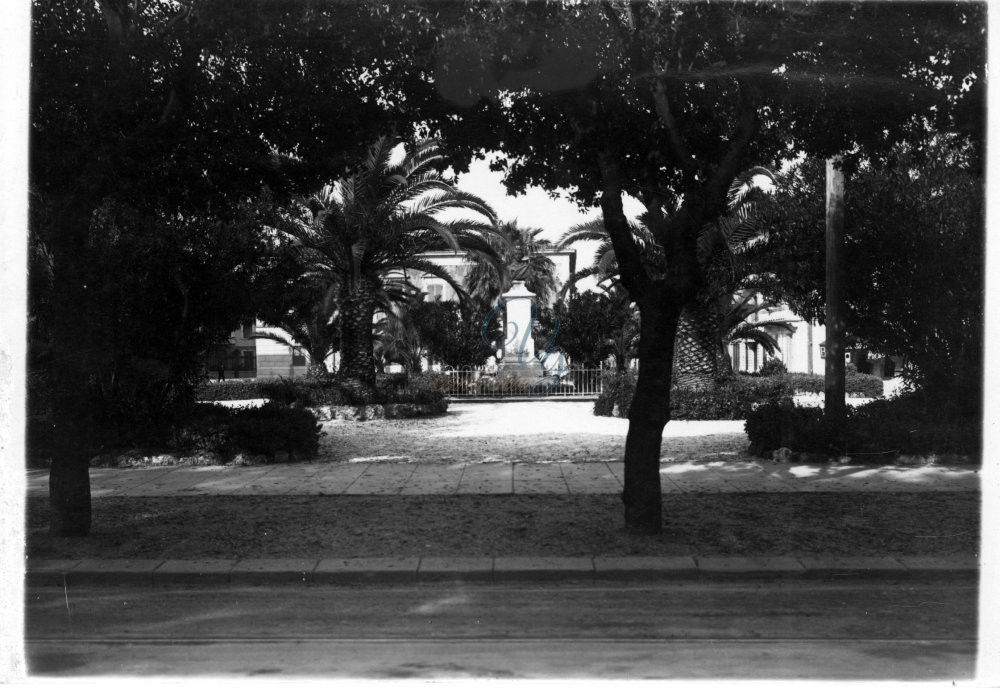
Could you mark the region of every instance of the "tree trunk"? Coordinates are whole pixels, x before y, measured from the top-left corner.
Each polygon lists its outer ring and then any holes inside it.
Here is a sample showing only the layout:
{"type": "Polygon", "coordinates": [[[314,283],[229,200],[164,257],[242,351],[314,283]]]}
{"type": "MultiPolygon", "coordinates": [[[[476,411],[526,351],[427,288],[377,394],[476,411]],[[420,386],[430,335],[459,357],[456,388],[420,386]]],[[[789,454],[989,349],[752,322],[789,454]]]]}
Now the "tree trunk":
{"type": "Polygon", "coordinates": [[[845,330],[846,312],[843,294],[844,276],[844,173],[835,167],[836,159],[828,159],[826,165],[826,310],[825,318],[826,338],[825,397],[824,402],[826,419],[839,431],[843,425],[846,415],[845,392],[845,330]]]}
{"type": "Polygon", "coordinates": [[[57,223],[50,245],[53,257],[53,295],[57,297],[53,309],[51,331],[53,335],[51,365],[53,433],[53,455],[49,478],[50,535],[62,537],[88,536],[91,525],[91,494],[89,480],[89,459],[92,448],[88,412],[91,408],[86,395],[89,382],[88,354],[100,352],[88,319],[88,302],[82,268],[86,265],[86,240],[89,227],[89,213],[78,205],[68,205],[58,210],[57,223]]]}
{"type": "Polygon", "coordinates": [[[670,394],[674,339],[676,334],[679,312],[668,302],[655,296],[639,303],[641,318],[639,353],[639,372],[636,389],[629,413],[629,424],[625,449],[625,479],[622,497],[625,505],[625,522],[627,531],[634,534],[650,535],[662,532],[662,499],[660,479],[660,455],[663,429],[670,418],[670,394]]]}
{"type": "Polygon", "coordinates": [[[375,299],[373,287],[368,281],[363,280],[344,296],[341,306],[342,311],[341,322],[341,345],[343,357],[339,372],[343,379],[355,381],[374,388],[375,383],[374,333],[373,322],[375,307],[375,299]]]}

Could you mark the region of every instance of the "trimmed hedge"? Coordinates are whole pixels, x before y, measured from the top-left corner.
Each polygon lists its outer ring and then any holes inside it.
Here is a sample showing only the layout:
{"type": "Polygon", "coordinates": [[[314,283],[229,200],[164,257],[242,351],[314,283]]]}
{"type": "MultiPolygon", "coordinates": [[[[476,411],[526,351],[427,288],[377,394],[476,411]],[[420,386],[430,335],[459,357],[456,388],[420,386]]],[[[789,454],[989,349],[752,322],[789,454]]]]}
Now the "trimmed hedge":
{"type": "Polygon", "coordinates": [[[315,414],[308,410],[272,402],[259,407],[233,409],[211,404],[197,405],[194,419],[176,428],[170,441],[171,448],[187,453],[209,452],[218,454],[227,460],[238,454],[263,455],[273,459],[277,453],[284,452],[297,459],[312,457],[317,453],[321,427],[315,414]]]}
{"type": "MultiPolygon", "coordinates": [[[[845,376],[845,390],[848,396],[879,399],[883,397],[883,384],[882,379],[874,375],[860,373],[852,369],[848,369],[845,376]]],[[[821,394],[825,392],[825,377],[819,374],[787,373],[779,376],[785,377],[794,393],[812,393],[821,394]]]]}
{"type": "Polygon", "coordinates": [[[198,401],[222,401],[266,398],[281,403],[308,407],[338,405],[374,405],[396,403],[409,403],[430,404],[442,401],[445,395],[431,389],[424,379],[425,375],[411,375],[408,380],[398,375],[381,375],[375,388],[347,384],[333,379],[325,381],[280,378],[272,379],[238,379],[206,383],[198,389],[198,401]]]}
{"type": "Polygon", "coordinates": [[[978,420],[943,415],[921,398],[911,395],[888,400],[875,401],[856,408],[848,408],[845,427],[839,436],[826,422],[821,408],[773,404],[760,406],[748,416],[745,427],[750,443],[750,453],[768,458],[775,449],[786,447],[795,452],[812,452],[826,454],[875,454],[891,452],[906,454],[956,454],[978,456],[981,452],[982,423],[978,420]]]}
{"type": "MultiPolygon", "coordinates": [[[[750,412],[759,405],[770,402],[775,402],[793,395],[788,382],[781,377],[760,377],[736,376],[712,389],[677,387],[671,388],[671,419],[680,420],[745,419],[750,412]]],[[[615,372],[605,373],[603,380],[603,391],[595,403],[594,415],[626,417],[634,395],[637,373],[632,370],[621,375],[615,372]]]]}
{"type": "MultiPolygon", "coordinates": [[[[677,420],[744,419],[758,406],[779,401],[801,393],[824,393],[825,385],[823,376],[797,373],[780,373],[773,376],[737,375],[721,383],[713,389],[676,387],[671,388],[671,418],[677,420]]],[[[621,376],[614,371],[603,374],[603,391],[594,405],[594,415],[626,417],[634,394],[637,374],[633,369],[621,376]]],[[[879,377],[848,371],[846,378],[847,394],[868,398],[882,398],[883,385],[879,377]]]]}
{"type": "Polygon", "coordinates": [[[203,402],[218,401],[245,400],[267,398],[261,388],[269,380],[253,379],[231,379],[219,381],[210,381],[199,386],[196,392],[196,399],[203,402]]]}
{"type": "Polygon", "coordinates": [[[671,418],[675,420],[698,420],[745,419],[757,406],[769,403],[775,403],[790,396],[792,392],[787,382],[779,377],[765,377],[755,378],[738,376],[719,384],[713,389],[673,388],[671,392],[671,418]]]}

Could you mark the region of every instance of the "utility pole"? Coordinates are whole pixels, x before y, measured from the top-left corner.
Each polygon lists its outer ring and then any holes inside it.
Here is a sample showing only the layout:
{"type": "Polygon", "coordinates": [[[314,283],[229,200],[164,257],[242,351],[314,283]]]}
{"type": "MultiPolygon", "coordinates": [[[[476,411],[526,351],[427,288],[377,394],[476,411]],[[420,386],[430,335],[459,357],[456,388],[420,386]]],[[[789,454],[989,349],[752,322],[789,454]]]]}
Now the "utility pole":
{"type": "Polygon", "coordinates": [[[839,157],[826,159],[826,294],[825,315],[826,337],[825,386],[825,415],[827,420],[839,426],[846,418],[845,389],[845,308],[843,291],[844,277],[844,173],[835,166],[841,161],[839,157]]]}

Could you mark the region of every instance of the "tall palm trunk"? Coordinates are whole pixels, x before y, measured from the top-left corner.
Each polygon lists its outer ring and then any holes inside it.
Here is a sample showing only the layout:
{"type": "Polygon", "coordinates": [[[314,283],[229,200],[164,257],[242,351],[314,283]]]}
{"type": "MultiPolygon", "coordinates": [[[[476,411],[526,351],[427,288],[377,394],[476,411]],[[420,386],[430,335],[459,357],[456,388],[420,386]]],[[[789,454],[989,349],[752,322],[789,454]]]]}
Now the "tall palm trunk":
{"type": "Polygon", "coordinates": [[[674,344],[675,361],[674,366],[675,379],[678,385],[686,387],[710,388],[722,377],[732,373],[731,365],[719,343],[718,328],[720,317],[712,307],[701,304],[693,304],[684,308],[680,316],[674,344]]]}
{"type": "Polygon", "coordinates": [[[374,287],[368,280],[362,280],[357,283],[343,296],[341,304],[341,345],[343,358],[339,372],[343,379],[356,381],[369,386],[375,386],[374,330],[373,323],[376,302],[374,287]]]}

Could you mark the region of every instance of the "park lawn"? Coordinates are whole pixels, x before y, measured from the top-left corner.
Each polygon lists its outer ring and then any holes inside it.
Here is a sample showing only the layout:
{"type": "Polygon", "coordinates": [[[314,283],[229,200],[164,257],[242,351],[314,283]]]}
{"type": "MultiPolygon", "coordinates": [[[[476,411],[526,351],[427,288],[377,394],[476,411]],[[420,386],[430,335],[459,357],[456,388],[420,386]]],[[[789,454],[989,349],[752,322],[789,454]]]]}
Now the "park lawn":
{"type": "Polygon", "coordinates": [[[980,527],[980,498],[977,492],[814,492],[780,493],[671,494],[664,499],[664,534],[650,538],[624,534],[621,500],[613,495],[518,495],[110,497],[94,499],[92,534],[85,538],[51,538],[47,533],[47,498],[29,498],[27,516],[27,555],[36,558],[203,558],[366,557],[405,556],[750,555],[822,554],[847,556],[978,555],[980,527]]]}

